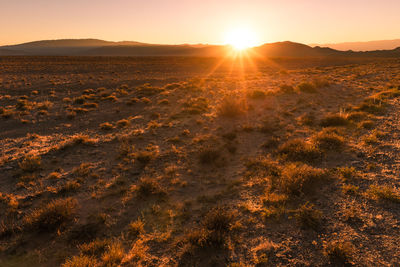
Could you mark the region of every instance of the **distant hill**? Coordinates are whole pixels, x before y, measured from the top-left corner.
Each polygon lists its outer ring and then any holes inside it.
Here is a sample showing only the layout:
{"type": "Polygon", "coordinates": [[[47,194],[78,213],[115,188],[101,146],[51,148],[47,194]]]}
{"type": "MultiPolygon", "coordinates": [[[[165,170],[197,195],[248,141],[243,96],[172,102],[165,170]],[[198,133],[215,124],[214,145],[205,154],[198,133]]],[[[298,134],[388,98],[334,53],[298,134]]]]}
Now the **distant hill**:
{"type": "MultiPolygon", "coordinates": [[[[230,50],[230,46],[195,44],[197,45],[168,45],[150,44],[138,42],[125,41],[121,42],[112,42],[95,39],[66,39],[62,40],[48,40],[32,42],[21,44],[4,46],[0,47],[0,55],[6,56],[21,55],[48,55],[71,56],[186,56],[209,57],[218,57],[225,56],[230,50]]],[[[341,51],[326,47],[317,46],[313,47],[303,44],[286,41],[266,44],[249,49],[255,54],[265,57],[346,57],[400,57],[400,48],[389,50],[380,50],[364,52],[346,51],[341,51]]]]}
{"type": "Polygon", "coordinates": [[[400,47],[400,39],[396,39],[394,40],[382,40],[378,41],[358,42],[346,42],[342,43],[326,44],[310,44],[310,46],[316,46],[327,47],[338,50],[342,51],[346,51],[350,50],[355,51],[364,51],[385,50],[391,50],[400,47]]]}

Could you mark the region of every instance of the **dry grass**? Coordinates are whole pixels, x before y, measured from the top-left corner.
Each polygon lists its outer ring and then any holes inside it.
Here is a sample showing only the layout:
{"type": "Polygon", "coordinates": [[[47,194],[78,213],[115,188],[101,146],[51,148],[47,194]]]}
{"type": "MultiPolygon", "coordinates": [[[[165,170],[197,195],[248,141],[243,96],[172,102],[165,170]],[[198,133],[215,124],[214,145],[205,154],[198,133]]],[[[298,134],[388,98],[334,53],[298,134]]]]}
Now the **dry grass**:
{"type": "Polygon", "coordinates": [[[77,200],[70,198],[65,199],[61,199],[55,200],[44,206],[33,211],[23,219],[24,226],[26,229],[30,229],[38,231],[52,231],[56,229],[73,220],[75,216],[77,209],[77,200]]]}

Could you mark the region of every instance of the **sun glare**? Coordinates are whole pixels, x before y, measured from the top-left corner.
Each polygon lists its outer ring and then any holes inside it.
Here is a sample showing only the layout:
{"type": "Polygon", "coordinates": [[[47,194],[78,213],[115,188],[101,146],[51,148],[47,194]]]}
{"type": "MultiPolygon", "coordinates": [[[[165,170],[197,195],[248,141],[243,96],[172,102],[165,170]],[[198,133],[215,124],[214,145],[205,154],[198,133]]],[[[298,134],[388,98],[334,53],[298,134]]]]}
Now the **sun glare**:
{"type": "Polygon", "coordinates": [[[256,36],[254,32],[249,29],[245,28],[235,28],[227,33],[225,42],[229,45],[230,45],[236,50],[241,51],[254,46],[257,44],[256,36]]]}

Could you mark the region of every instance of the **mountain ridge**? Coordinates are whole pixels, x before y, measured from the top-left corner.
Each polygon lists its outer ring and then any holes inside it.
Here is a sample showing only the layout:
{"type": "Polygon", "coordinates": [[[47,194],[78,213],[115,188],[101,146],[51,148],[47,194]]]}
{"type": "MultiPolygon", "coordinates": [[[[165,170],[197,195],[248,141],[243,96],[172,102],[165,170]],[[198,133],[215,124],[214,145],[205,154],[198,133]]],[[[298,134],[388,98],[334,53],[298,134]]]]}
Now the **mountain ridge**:
{"type": "MultiPolygon", "coordinates": [[[[14,45],[0,46],[0,56],[13,56],[17,55],[26,56],[186,56],[209,57],[221,57],[232,51],[229,45],[198,45],[182,44],[174,45],[152,44],[133,41],[125,41],[115,42],[88,38],[86,39],[69,39],[47,40],[36,41],[14,45]]],[[[389,50],[379,50],[359,52],[360,51],[342,51],[327,47],[316,46],[312,47],[308,45],[289,41],[268,43],[248,49],[248,51],[260,56],[269,57],[361,57],[400,57],[400,47],[389,50]]]]}

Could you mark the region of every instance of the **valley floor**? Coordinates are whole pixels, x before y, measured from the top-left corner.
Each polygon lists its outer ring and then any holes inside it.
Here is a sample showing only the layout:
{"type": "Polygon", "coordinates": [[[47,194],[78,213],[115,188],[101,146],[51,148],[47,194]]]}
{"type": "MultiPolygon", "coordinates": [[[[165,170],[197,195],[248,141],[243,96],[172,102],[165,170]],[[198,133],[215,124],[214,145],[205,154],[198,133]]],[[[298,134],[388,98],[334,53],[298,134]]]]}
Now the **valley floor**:
{"type": "Polygon", "coordinates": [[[0,57],[0,266],[305,266],[395,266],[400,264],[400,158],[399,154],[400,60],[385,60],[347,62],[343,60],[225,60],[193,58],[0,57]]]}

